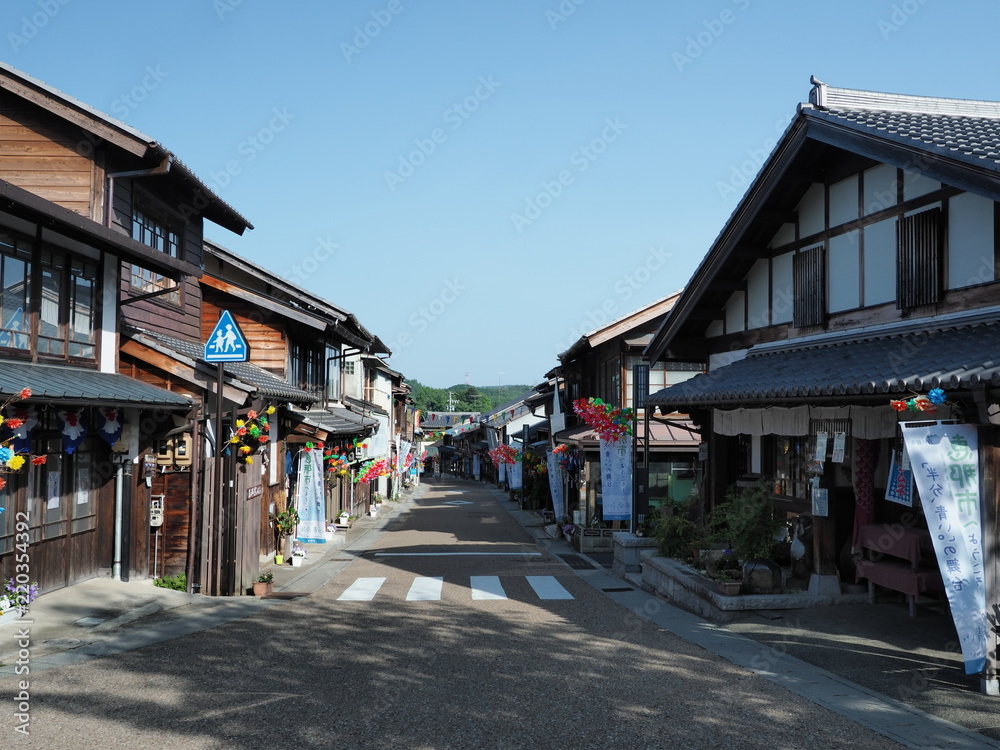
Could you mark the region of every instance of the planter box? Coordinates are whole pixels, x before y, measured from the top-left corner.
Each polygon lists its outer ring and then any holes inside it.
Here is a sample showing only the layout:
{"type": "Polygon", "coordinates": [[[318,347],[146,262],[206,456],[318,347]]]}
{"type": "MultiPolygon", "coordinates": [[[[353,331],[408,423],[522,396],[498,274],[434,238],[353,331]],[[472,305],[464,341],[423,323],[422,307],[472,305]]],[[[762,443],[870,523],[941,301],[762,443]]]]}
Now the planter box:
{"type": "Polygon", "coordinates": [[[8,611],[0,616],[0,627],[6,624],[12,623],[22,618],[21,610],[15,609],[8,611]]]}
{"type": "Polygon", "coordinates": [[[614,552],[614,558],[612,568],[613,573],[619,577],[624,578],[627,573],[641,573],[641,552],[645,549],[656,549],[658,545],[656,540],[650,537],[639,537],[630,532],[615,532],[612,537],[612,544],[614,552]]]}
{"type": "Polygon", "coordinates": [[[588,529],[580,529],[573,534],[573,546],[579,552],[583,553],[599,551],[608,551],[612,550],[613,535],[620,532],[610,529],[588,529]]]}
{"type": "Polygon", "coordinates": [[[291,556],[291,562],[293,567],[299,567],[302,565],[305,558],[301,556],[291,556]]]}

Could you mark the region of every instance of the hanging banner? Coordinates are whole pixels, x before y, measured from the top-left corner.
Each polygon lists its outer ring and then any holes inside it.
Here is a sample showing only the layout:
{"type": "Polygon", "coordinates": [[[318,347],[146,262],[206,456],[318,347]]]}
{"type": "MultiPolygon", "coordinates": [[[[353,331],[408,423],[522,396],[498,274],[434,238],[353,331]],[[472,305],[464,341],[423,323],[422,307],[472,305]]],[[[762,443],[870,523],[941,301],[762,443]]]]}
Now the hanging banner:
{"type": "Polygon", "coordinates": [[[519,461],[512,464],[506,464],[507,470],[507,476],[509,484],[509,489],[514,490],[518,490],[522,489],[522,463],[519,461]]]}
{"type": "Polygon", "coordinates": [[[410,441],[400,439],[399,444],[399,450],[397,456],[397,474],[402,475],[405,464],[406,458],[409,454],[412,444],[410,441]]]}
{"type": "Polygon", "coordinates": [[[503,463],[499,463],[497,467],[498,471],[498,482],[503,483],[507,478],[507,464],[503,463]]]}
{"type": "Polygon", "coordinates": [[[481,476],[481,459],[478,454],[474,454],[472,462],[472,470],[473,476],[475,480],[479,480],[481,476]]]}
{"type": "Polygon", "coordinates": [[[550,451],[546,451],[549,484],[553,505],[554,515],[557,521],[561,519],[566,515],[563,488],[563,471],[560,465],[558,455],[550,451]]]}
{"type": "Polygon", "coordinates": [[[913,494],[913,478],[909,466],[904,466],[906,452],[898,452],[894,450],[892,454],[889,476],[887,483],[885,495],[886,500],[904,505],[912,508],[913,494]]]}
{"type": "Polygon", "coordinates": [[[67,454],[72,454],[78,448],[86,433],[86,426],[80,409],[65,409],[56,412],[60,425],[60,431],[62,435],[64,449],[67,454]]]}
{"type": "Polygon", "coordinates": [[[988,637],[990,630],[987,618],[984,571],[981,540],[982,527],[978,457],[978,435],[974,425],[940,424],[909,427],[903,424],[902,431],[914,479],[929,528],[965,663],[966,674],[977,674],[985,668],[988,637]]]}
{"type": "Polygon", "coordinates": [[[632,436],[626,434],[613,443],[600,439],[600,455],[602,488],[603,520],[608,521],[631,519],[632,489],[631,465],[632,461],[632,436]]]}
{"type": "Polygon", "coordinates": [[[124,413],[122,409],[105,407],[99,407],[97,410],[98,420],[100,423],[98,431],[101,437],[110,445],[114,445],[122,436],[124,425],[124,413]]]}
{"type": "Polygon", "coordinates": [[[295,538],[304,543],[326,543],[323,485],[322,452],[316,449],[304,450],[299,452],[295,503],[300,519],[295,538]]]}

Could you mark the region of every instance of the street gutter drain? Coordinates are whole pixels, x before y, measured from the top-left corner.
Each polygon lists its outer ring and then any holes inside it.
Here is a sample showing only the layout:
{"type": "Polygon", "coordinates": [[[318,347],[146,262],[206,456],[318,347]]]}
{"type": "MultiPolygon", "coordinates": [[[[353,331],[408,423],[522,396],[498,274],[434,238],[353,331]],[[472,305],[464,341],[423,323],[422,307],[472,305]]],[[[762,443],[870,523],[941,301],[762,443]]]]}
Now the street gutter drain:
{"type": "Polygon", "coordinates": [[[602,588],[602,592],[608,592],[606,593],[615,592],[631,592],[635,589],[628,587],[619,587],[617,588],[602,588]]]}
{"type": "Polygon", "coordinates": [[[591,570],[597,567],[588,561],[579,555],[567,554],[559,554],[558,557],[568,564],[572,569],[583,570],[591,570]]]}

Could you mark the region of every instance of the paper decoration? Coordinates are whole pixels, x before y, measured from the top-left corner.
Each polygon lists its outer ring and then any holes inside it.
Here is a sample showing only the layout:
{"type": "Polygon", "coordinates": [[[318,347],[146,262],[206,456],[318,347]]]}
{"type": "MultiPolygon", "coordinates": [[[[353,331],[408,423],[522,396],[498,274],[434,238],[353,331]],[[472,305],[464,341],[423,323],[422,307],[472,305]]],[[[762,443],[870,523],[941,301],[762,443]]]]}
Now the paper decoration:
{"type": "Polygon", "coordinates": [[[110,445],[114,445],[122,436],[124,424],[124,415],[122,409],[101,407],[97,409],[98,419],[101,423],[98,430],[98,434],[110,445]]]}
{"type": "Polygon", "coordinates": [[[83,420],[81,409],[64,409],[56,412],[58,418],[60,423],[60,430],[63,440],[64,449],[67,454],[71,454],[75,452],[86,434],[86,426],[83,420]]]}

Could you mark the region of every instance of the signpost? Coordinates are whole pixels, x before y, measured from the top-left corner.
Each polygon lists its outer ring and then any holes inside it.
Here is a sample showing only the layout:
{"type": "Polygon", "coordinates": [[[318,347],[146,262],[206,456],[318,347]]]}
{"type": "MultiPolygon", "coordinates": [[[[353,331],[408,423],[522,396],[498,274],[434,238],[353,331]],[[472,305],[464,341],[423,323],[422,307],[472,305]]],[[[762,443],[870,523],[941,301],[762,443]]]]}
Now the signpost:
{"type": "Polygon", "coordinates": [[[228,538],[234,530],[230,529],[232,513],[225,513],[223,498],[224,486],[222,449],[224,444],[222,417],[223,409],[224,365],[228,362],[244,362],[249,360],[249,345],[239,326],[228,310],[223,310],[204,347],[204,361],[217,363],[217,375],[214,458],[214,493],[211,517],[215,526],[213,536],[217,541],[215,559],[212,567],[213,579],[210,589],[213,594],[232,594],[233,575],[227,576],[227,591],[222,591],[222,569],[223,557],[229,550],[228,538]]]}

